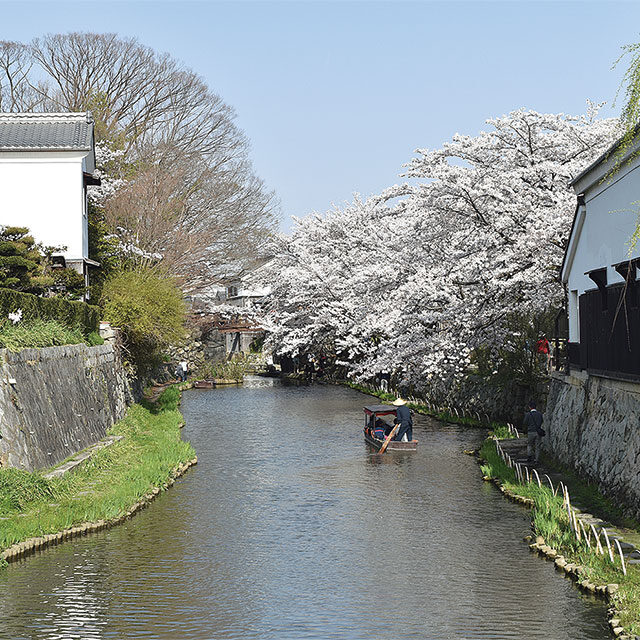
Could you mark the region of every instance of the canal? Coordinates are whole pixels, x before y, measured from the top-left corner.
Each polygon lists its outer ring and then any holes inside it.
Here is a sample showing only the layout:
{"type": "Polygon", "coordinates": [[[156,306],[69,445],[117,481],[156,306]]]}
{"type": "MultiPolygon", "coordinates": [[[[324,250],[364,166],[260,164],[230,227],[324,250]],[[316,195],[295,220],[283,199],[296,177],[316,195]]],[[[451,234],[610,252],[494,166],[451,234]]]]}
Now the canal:
{"type": "Polygon", "coordinates": [[[59,546],[0,571],[0,638],[39,640],[113,638],[220,640],[501,639],[587,640],[607,638],[606,605],[580,593],[549,564],[530,553],[522,539],[529,531],[529,513],[504,499],[495,488],[482,482],[476,461],[461,451],[479,445],[483,434],[419,417],[413,436],[420,440],[419,452],[372,454],[361,437],[362,406],[372,399],[347,388],[282,386],[271,380],[253,379],[243,387],[185,392],[182,407],[186,420],[184,435],[196,448],[200,463],[148,508],[122,526],[59,546]]]}

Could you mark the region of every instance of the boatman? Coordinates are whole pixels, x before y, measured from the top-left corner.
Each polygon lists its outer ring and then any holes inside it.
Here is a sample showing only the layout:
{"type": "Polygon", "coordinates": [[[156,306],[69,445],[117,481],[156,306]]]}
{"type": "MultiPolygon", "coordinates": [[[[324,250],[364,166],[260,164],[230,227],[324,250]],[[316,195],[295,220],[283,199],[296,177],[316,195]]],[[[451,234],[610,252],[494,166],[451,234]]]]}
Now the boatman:
{"type": "Polygon", "coordinates": [[[406,434],[408,441],[412,441],[412,428],[413,424],[410,410],[406,405],[406,401],[399,396],[392,404],[397,407],[396,412],[396,417],[393,423],[401,425],[394,439],[398,441],[402,440],[403,436],[406,434]]]}

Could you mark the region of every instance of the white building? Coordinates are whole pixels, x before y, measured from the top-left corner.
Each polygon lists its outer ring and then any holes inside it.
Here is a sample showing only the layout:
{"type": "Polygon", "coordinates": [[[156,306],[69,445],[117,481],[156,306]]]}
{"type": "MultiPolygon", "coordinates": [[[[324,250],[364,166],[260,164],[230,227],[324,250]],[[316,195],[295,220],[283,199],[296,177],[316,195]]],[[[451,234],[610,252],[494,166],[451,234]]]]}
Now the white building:
{"type": "Polygon", "coordinates": [[[88,258],[87,185],[100,183],[92,176],[95,166],[93,119],[89,113],[0,113],[0,225],[28,227],[36,241],[46,246],[67,247],[61,252],[67,265],[88,277],[88,266],[100,266],[88,258]]]}
{"type": "Polygon", "coordinates": [[[255,284],[256,277],[262,269],[266,267],[269,263],[267,262],[241,277],[230,282],[226,289],[226,300],[227,304],[235,306],[244,307],[254,306],[271,293],[271,286],[263,286],[255,284]]]}
{"type": "MultiPolygon", "coordinates": [[[[561,276],[567,290],[569,331],[569,357],[572,368],[585,370],[598,375],[634,379],[640,375],[640,316],[636,278],[636,261],[640,255],[640,245],[632,248],[631,240],[639,223],[640,201],[640,158],[635,157],[612,172],[619,160],[616,145],[573,180],[571,184],[577,195],[577,206],[569,240],[562,267],[561,276]]],[[[640,139],[638,137],[627,153],[627,158],[640,147],[640,139]]]]}
{"type": "MultiPolygon", "coordinates": [[[[260,271],[268,265],[270,261],[268,261],[244,275],[230,282],[226,288],[226,303],[231,306],[242,307],[259,307],[262,302],[271,292],[271,287],[257,284],[255,280],[259,280],[260,271]]],[[[264,330],[252,322],[242,320],[235,322],[230,322],[227,327],[223,328],[222,332],[226,334],[226,345],[227,353],[248,353],[255,339],[264,335],[264,330]]]]}

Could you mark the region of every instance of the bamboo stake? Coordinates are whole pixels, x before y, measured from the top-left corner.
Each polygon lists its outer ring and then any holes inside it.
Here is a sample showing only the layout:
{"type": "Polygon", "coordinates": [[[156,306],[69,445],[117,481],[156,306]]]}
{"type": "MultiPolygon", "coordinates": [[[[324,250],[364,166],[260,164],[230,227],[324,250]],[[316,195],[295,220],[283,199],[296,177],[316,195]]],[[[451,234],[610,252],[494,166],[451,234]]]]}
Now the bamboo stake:
{"type": "Polygon", "coordinates": [[[553,484],[550,478],[546,473],[545,476],[547,480],[554,495],[555,497],[556,492],[555,492],[553,484]]]}
{"type": "Polygon", "coordinates": [[[604,534],[611,562],[614,563],[613,551],[612,550],[608,535],[606,530],[603,526],[602,531],[604,534]]]}
{"type": "Polygon", "coordinates": [[[580,524],[580,529],[582,529],[582,536],[587,544],[587,548],[588,546],[591,550],[591,531],[587,530],[582,522],[582,520],[577,520],[580,524]]]}
{"type": "Polygon", "coordinates": [[[627,573],[624,558],[621,547],[618,540],[614,538],[614,541],[617,547],[620,557],[621,565],[623,572],[623,573],[626,577],[627,573]]]}
{"type": "Polygon", "coordinates": [[[575,536],[578,541],[581,541],[581,536],[576,514],[574,510],[571,510],[572,526],[575,536]]]}
{"type": "Polygon", "coordinates": [[[582,536],[584,539],[586,543],[589,548],[591,547],[590,541],[590,537],[588,537],[583,523],[582,520],[578,519],[578,521],[581,531],[582,536]]]}
{"type": "Polygon", "coordinates": [[[537,481],[539,487],[542,488],[542,484],[541,483],[540,478],[536,469],[534,467],[532,470],[536,477],[537,481]]]}
{"type": "Polygon", "coordinates": [[[591,523],[590,527],[593,533],[595,540],[596,546],[596,550],[600,555],[604,555],[604,552],[602,546],[600,542],[600,534],[596,532],[595,527],[591,523]]]}

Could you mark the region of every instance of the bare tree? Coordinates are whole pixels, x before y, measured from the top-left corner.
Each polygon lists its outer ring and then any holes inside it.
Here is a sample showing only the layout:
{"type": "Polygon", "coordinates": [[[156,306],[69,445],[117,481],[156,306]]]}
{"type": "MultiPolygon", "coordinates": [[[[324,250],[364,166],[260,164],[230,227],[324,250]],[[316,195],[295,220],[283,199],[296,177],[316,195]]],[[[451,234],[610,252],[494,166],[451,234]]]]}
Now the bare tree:
{"type": "Polygon", "coordinates": [[[197,74],[166,54],[160,54],[131,38],[123,38],[114,34],[72,33],[48,35],[34,40],[29,46],[18,43],[0,43],[0,108],[4,110],[89,111],[94,115],[96,138],[111,154],[108,166],[103,167],[103,181],[114,185],[100,201],[111,229],[120,236],[122,243],[146,255],[161,254],[168,271],[181,278],[186,291],[195,291],[248,265],[274,229],[279,204],[254,174],[248,156],[248,142],[234,122],[234,112],[197,74]]]}
{"type": "Polygon", "coordinates": [[[34,40],[31,46],[33,58],[49,78],[49,86],[42,98],[58,110],[91,111],[96,119],[98,140],[119,136],[127,149],[135,147],[143,154],[158,153],[164,148],[178,149],[185,154],[211,154],[219,165],[245,156],[247,143],[243,135],[233,123],[234,111],[211,91],[200,77],[166,54],[160,54],[142,45],[135,38],[122,38],[115,34],[69,33],[50,35],[34,40]]]}
{"type": "Polygon", "coordinates": [[[254,176],[247,177],[239,167],[242,182],[234,179],[238,177],[233,171],[223,172],[197,158],[174,151],[169,162],[167,149],[162,161],[149,163],[105,204],[106,223],[118,232],[131,257],[143,260],[161,256],[162,264],[169,273],[178,278],[187,293],[199,292],[215,281],[220,281],[250,265],[254,259],[259,257],[275,226],[273,194],[266,194],[262,182],[254,176]]]}
{"type": "Polygon", "coordinates": [[[0,41],[0,112],[35,111],[43,101],[41,85],[34,87],[30,78],[33,62],[29,47],[19,42],[5,41],[0,41]]]}

